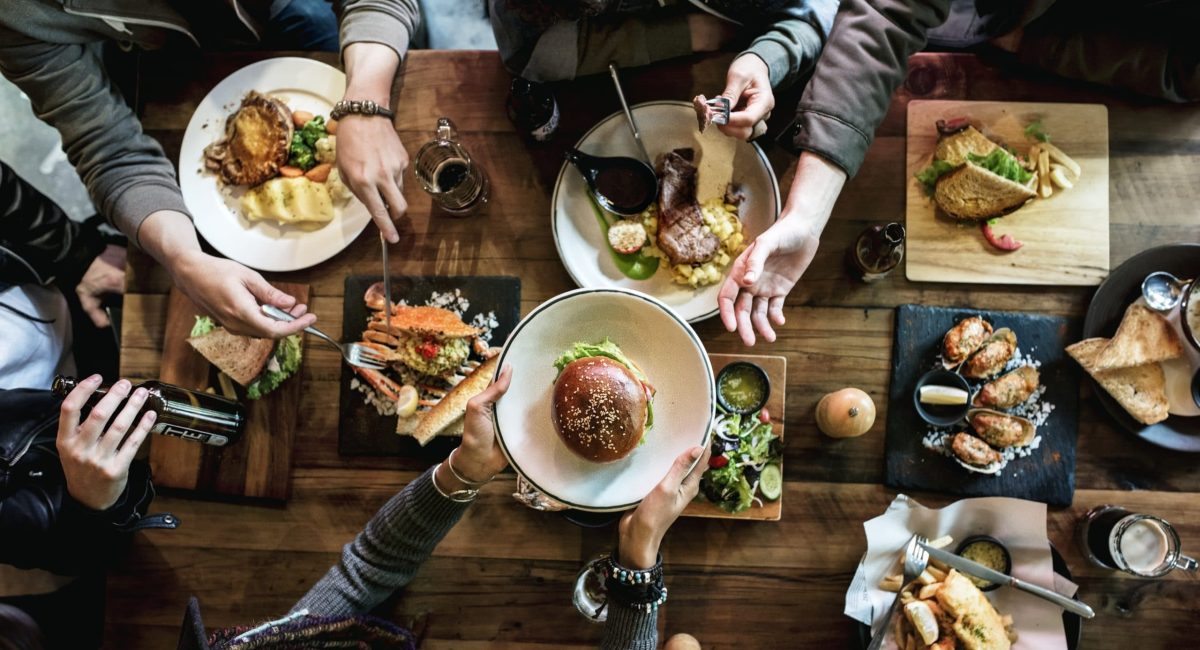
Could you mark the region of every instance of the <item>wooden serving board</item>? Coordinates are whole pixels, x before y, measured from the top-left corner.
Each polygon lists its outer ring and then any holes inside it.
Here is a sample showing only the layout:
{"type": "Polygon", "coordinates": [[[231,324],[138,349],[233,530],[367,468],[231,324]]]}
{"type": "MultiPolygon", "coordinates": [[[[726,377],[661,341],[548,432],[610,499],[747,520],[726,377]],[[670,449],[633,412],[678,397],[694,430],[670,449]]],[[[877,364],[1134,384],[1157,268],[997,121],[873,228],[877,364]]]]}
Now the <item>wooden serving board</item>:
{"type": "MultiPolygon", "coordinates": [[[[1024,313],[903,305],[897,308],[885,445],[885,485],[902,490],[930,490],[966,496],[1004,496],[1040,501],[1056,507],[1070,506],[1074,496],[1076,444],[1078,429],[1078,391],[1080,379],[1076,364],[1064,353],[1064,345],[1077,340],[1076,325],[1064,318],[1024,313]],[[1039,382],[1047,388],[1042,400],[1055,406],[1045,423],[1036,430],[1042,441],[1029,457],[1013,459],[997,476],[968,472],[953,459],[926,448],[922,441],[931,428],[917,414],[913,395],[918,379],[939,364],[937,359],[945,333],[965,317],[979,315],[997,328],[1009,327],[1017,334],[1019,350],[1041,362],[1039,382]]],[[[983,382],[968,380],[973,390],[983,382]]],[[[970,429],[963,423],[954,432],[970,429]]]]}
{"type": "Polygon", "coordinates": [[[1094,104],[942,101],[913,100],[907,107],[906,192],[906,276],[913,281],[996,284],[1051,285],[1098,285],[1109,272],[1109,179],[1107,107],[1094,104]],[[931,163],[937,140],[936,120],[965,117],[990,137],[1023,155],[1034,143],[1023,132],[1030,123],[1040,120],[1052,143],[1081,165],[1082,175],[1071,190],[1057,189],[1049,199],[1036,198],[994,225],[996,234],[1009,234],[1025,245],[1019,250],[1010,252],[996,250],[985,241],[977,223],[962,224],[940,213],[915,175],[931,163]]]}
{"type": "MultiPolygon", "coordinates": [[[[224,447],[215,447],[163,436],[155,436],[151,442],[150,460],[155,484],[164,487],[185,489],[213,494],[281,500],[289,497],[292,452],[302,381],[298,372],[261,400],[242,400],[247,410],[248,421],[243,439],[224,447]]],[[[160,381],[191,389],[203,390],[216,384],[214,367],[186,342],[197,315],[204,313],[177,288],[172,288],[169,299],[160,373],[160,381]]],[[[308,304],[310,294],[309,285],[276,283],[277,288],[308,304]]]]}
{"type": "MultiPolygon", "coordinates": [[[[771,418],[773,432],[783,441],[786,397],[786,357],[775,356],[715,354],[709,353],[709,357],[715,375],[728,364],[738,361],[748,361],[758,365],[767,373],[771,388],[771,392],[766,407],[771,418]]],[[[740,513],[734,514],[725,511],[700,495],[683,510],[682,516],[689,517],[775,521],[781,520],[782,508],[782,497],[775,501],[764,501],[762,506],[754,506],[740,513]]],[[[784,469],[780,458],[780,470],[784,469]]]]}

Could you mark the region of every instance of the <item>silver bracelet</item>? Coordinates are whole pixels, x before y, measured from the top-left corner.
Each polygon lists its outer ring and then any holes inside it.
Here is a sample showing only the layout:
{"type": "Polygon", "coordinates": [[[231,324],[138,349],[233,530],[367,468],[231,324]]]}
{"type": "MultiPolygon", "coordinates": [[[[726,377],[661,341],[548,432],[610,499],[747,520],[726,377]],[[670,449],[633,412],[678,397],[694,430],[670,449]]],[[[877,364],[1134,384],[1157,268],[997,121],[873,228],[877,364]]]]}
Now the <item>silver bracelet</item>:
{"type": "Polygon", "coordinates": [[[458,490],[447,493],[438,483],[436,476],[438,471],[443,463],[439,463],[434,469],[431,476],[431,480],[436,491],[443,497],[451,501],[458,503],[469,503],[474,501],[480,492],[476,489],[470,489],[458,490]]]}
{"type": "Polygon", "coordinates": [[[483,481],[475,481],[468,479],[459,473],[453,466],[452,459],[459,448],[454,448],[444,463],[448,468],[451,473],[457,480],[471,488],[476,489],[480,488],[492,481],[495,477],[495,475],[483,481]]]}

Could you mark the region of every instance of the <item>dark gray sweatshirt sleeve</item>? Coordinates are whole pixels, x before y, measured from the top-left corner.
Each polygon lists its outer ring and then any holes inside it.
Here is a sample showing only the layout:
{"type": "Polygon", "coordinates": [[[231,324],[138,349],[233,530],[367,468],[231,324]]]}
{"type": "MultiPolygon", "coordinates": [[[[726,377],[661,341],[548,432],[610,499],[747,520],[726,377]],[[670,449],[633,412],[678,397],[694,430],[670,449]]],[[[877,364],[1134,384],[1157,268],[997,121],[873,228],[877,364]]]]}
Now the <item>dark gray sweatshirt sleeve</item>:
{"type": "Polygon", "coordinates": [[[138,228],[148,215],[159,210],[172,210],[187,213],[176,179],[175,170],[158,143],[143,132],[140,123],[107,74],[100,56],[100,44],[54,44],[34,40],[0,27],[0,71],[27,95],[37,116],[59,130],[68,158],[83,180],[97,209],[132,240],[137,241],[138,228]]]}
{"type": "Polygon", "coordinates": [[[441,495],[434,486],[431,469],[409,484],[381,508],[354,540],[344,546],[339,562],[326,573],[291,610],[307,609],[310,613],[325,616],[345,616],[367,613],[397,590],[410,582],[421,564],[430,556],[437,545],[459,520],[470,504],[454,502],[441,495]]]}
{"type": "Polygon", "coordinates": [[[600,650],[655,650],[657,646],[657,610],[648,612],[619,604],[610,600],[608,614],[600,650]]]}

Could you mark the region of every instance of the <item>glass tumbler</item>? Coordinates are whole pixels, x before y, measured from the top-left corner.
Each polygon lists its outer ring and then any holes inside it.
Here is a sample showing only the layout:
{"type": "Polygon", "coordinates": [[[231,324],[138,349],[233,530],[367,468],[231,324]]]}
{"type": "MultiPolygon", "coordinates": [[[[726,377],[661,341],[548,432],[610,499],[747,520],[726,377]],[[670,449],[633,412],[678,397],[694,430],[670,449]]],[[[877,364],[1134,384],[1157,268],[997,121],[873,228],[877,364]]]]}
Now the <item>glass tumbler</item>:
{"type": "Polygon", "coordinates": [[[489,196],[489,183],[485,173],[459,142],[453,121],[443,116],[438,121],[434,139],[421,147],[416,154],[414,166],[415,175],[422,187],[445,212],[453,216],[470,216],[487,203],[489,196]]]}

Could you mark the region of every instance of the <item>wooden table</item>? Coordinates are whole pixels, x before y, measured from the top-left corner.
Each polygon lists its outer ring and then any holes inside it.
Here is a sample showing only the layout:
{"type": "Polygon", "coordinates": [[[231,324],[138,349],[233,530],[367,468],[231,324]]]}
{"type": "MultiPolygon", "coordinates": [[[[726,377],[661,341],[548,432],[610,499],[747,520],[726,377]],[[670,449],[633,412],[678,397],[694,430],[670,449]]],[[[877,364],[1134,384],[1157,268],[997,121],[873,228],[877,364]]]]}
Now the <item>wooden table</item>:
{"type": "MultiPolygon", "coordinates": [[[[1112,265],[1150,246],[1200,239],[1200,110],[1114,95],[1094,88],[983,63],[971,55],[915,56],[908,80],[895,99],[862,169],[842,194],[814,263],[787,302],[787,325],[774,345],[754,349],[789,357],[786,494],[783,521],[774,524],[685,519],[674,526],[663,545],[673,596],[659,618],[662,633],[692,632],[709,648],[845,648],[855,629],[842,613],[844,593],[865,545],[861,523],[882,512],[895,494],[883,486],[883,432],[894,307],[905,302],[1083,315],[1092,290],[1083,288],[959,286],[909,283],[900,271],[873,285],[851,283],[841,261],[847,246],[866,225],[903,218],[905,105],[912,98],[1101,102],[1110,108],[1112,265]],[[876,399],[880,412],[874,429],[862,438],[835,441],[817,434],[812,415],[820,394],[848,385],[862,387],[876,399]]],[[[283,613],[336,560],[338,552],[384,501],[420,471],[402,459],[342,458],[337,454],[338,356],[311,343],[306,350],[291,499],[285,506],[235,504],[164,495],[153,506],[180,515],[181,529],[138,534],[132,553],[109,577],[107,638],[113,648],[173,648],[186,598],[197,595],[209,627],[251,623],[283,613]]],[[[606,76],[558,87],[563,120],[553,144],[528,146],[514,132],[502,109],[509,78],[493,52],[412,52],[401,84],[396,125],[410,153],[429,138],[437,116],[452,116],[467,147],[486,167],[494,184],[490,216],[468,220],[431,219],[431,201],[409,181],[409,219],[391,259],[396,274],[509,274],[522,277],[524,310],[574,286],[556,256],[548,221],[550,193],[564,147],[617,105],[606,76]]],[[[612,544],[612,530],[583,530],[556,517],[524,509],[510,498],[514,480],[505,477],[489,488],[405,591],[384,608],[398,622],[424,618],[427,648],[593,648],[602,631],[575,614],[568,595],[580,563],[612,544]]],[[[1200,583],[1182,575],[1146,582],[1091,568],[1076,550],[1073,532],[1078,515],[1098,504],[1114,502],[1161,515],[1176,524],[1193,554],[1200,549],[1200,459],[1159,450],[1115,428],[1089,394],[1081,412],[1075,505],[1049,514],[1048,529],[1099,617],[1084,626],[1084,648],[1191,647],[1200,631],[1200,583]]],[[[189,61],[147,61],[141,77],[139,107],[144,125],[175,159],[186,123],[200,98],[224,76],[265,54],[227,54],[189,61]]],[[[133,253],[126,299],[121,370],[135,379],[157,377],[169,279],[148,257],[133,253]]],[[[327,332],[339,334],[344,276],[377,272],[377,239],[370,228],[346,252],[315,268],[271,277],[313,285],[311,306],[327,332]]],[[[684,98],[721,88],[727,55],[623,73],[630,102],[684,98]]],[[[714,353],[746,350],[712,318],[697,329],[714,353]]],[[[790,184],[792,157],[776,145],[766,147],[785,188],[790,184]]],[[[775,117],[781,123],[796,101],[782,97],[775,117]]],[[[949,496],[917,495],[927,505],[945,505],[949,496]]]]}

